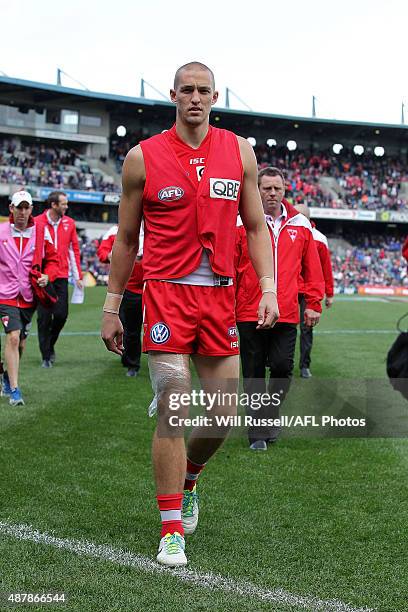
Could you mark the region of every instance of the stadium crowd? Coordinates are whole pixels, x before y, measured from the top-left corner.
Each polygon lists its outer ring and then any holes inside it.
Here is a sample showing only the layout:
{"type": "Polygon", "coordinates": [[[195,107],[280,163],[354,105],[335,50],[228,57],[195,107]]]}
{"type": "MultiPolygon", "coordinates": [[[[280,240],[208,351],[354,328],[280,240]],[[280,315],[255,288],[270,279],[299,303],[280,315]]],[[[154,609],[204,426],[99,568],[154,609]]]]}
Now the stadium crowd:
{"type": "Polygon", "coordinates": [[[17,138],[0,140],[0,182],[26,187],[33,185],[44,187],[50,187],[54,189],[73,189],[91,191],[119,191],[112,178],[102,173],[92,171],[85,157],[74,148],[65,149],[60,147],[51,147],[43,144],[29,143],[24,143],[17,138]]]}
{"type": "Polygon", "coordinates": [[[116,165],[117,172],[121,174],[122,165],[127,153],[130,149],[138,144],[142,139],[146,137],[140,132],[128,131],[125,137],[119,137],[115,135],[112,136],[110,142],[110,156],[114,161],[116,165]]]}
{"type": "Polygon", "coordinates": [[[77,236],[79,237],[81,257],[81,264],[82,270],[90,272],[98,283],[103,285],[107,284],[109,270],[109,263],[101,263],[97,255],[97,250],[100,242],[102,239],[102,235],[99,240],[97,239],[89,239],[85,234],[77,236]]]}
{"type": "Polygon", "coordinates": [[[254,147],[260,169],[270,165],[283,169],[286,174],[287,185],[286,196],[291,203],[303,203],[309,206],[374,210],[405,210],[408,201],[399,195],[403,182],[408,182],[408,171],[400,160],[389,158],[377,158],[369,156],[359,157],[351,153],[342,153],[338,155],[327,153],[306,154],[302,151],[291,153],[285,148],[268,147],[267,145],[254,147]],[[319,180],[323,177],[333,178],[335,182],[332,189],[323,191],[319,180]]]}
{"type": "MultiPolygon", "coordinates": [[[[284,170],[286,177],[286,197],[291,204],[303,203],[314,207],[405,211],[408,202],[401,192],[402,183],[408,182],[408,173],[404,164],[399,160],[387,157],[377,158],[370,155],[356,156],[351,152],[343,151],[338,156],[331,152],[306,153],[300,150],[291,152],[285,147],[257,145],[255,149],[259,170],[270,165],[284,170]],[[329,188],[322,186],[321,178],[332,178],[329,188]]],[[[85,156],[73,146],[67,149],[29,142],[24,142],[16,138],[0,139],[0,183],[9,183],[26,188],[30,185],[60,189],[75,189],[88,191],[119,192],[113,178],[91,168],[85,156]]],[[[122,138],[112,135],[110,143],[110,157],[114,162],[119,175],[127,151],[145,137],[141,132],[129,132],[122,138]]]]}
{"type": "Polygon", "coordinates": [[[392,286],[408,285],[407,265],[401,253],[402,242],[393,237],[382,235],[371,235],[367,233],[354,238],[350,248],[340,248],[332,250],[332,264],[336,290],[341,293],[356,292],[359,286],[373,285],[392,286]]]}

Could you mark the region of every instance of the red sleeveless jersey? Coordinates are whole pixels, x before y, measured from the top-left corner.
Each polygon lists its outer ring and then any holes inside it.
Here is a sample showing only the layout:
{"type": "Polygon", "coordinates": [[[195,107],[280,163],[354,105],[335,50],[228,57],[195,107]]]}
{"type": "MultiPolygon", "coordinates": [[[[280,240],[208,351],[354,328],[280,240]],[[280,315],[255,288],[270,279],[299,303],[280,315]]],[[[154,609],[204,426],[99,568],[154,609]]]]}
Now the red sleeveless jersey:
{"type": "Polygon", "coordinates": [[[152,137],[141,143],[146,172],[146,180],[143,196],[143,212],[145,228],[143,266],[145,279],[175,279],[189,274],[199,266],[203,247],[208,250],[211,267],[214,273],[224,276],[234,277],[235,228],[243,177],[243,167],[237,137],[232,132],[212,127],[208,155],[199,183],[184,169],[171,144],[171,135],[166,132],[152,137]]]}

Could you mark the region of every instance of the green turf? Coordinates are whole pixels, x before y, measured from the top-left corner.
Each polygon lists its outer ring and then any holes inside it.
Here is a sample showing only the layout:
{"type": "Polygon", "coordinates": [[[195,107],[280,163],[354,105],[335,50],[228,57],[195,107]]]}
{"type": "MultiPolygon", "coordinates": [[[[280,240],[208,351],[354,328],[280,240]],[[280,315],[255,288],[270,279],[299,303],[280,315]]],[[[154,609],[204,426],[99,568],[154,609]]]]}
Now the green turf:
{"type": "MultiPolygon", "coordinates": [[[[406,482],[408,447],[406,439],[380,438],[349,439],[285,437],[265,454],[249,452],[245,438],[232,437],[206,469],[199,486],[202,502],[199,531],[187,540],[190,567],[252,582],[263,588],[282,589],[294,594],[340,600],[356,607],[368,606],[386,612],[407,610],[408,487],[406,482]]],[[[21,370],[21,385],[27,406],[12,409],[3,398],[0,404],[0,443],[1,459],[0,522],[27,524],[61,538],[88,540],[154,558],[158,537],[159,518],[155,503],[150,456],[150,441],[154,423],[145,413],[152,396],[145,359],[139,379],[127,379],[116,357],[107,353],[97,335],[66,336],[57,345],[57,365],[51,370],[42,370],[35,336],[29,339],[21,370]]],[[[183,583],[175,576],[149,574],[49,547],[0,535],[0,590],[65,591],[70,597],[68,605],[26,609],[58,609],[86,612],[114,610],[129,612],[225,610],[301,610],[183,583]]],[[[384,380],[384,356],[393,339],[394,321],[407,309],[402,302],[337,301],[333,309],[324,316],[319,330],[391,330],[391,334],[316,334],[313,355],[313,374],[328,380],[377,379],[365,389],[361,400],[366,404],[373,384],[385,403],[391,402],[403,421],[405,404],[384,380]]],[[[66,331],[98,331],[103,289],[88,289],[86,306],[72,306],[66,331]]],[[[296,382],[292,392],[308,410],[311,405],[309,381],[296,382]]]]}

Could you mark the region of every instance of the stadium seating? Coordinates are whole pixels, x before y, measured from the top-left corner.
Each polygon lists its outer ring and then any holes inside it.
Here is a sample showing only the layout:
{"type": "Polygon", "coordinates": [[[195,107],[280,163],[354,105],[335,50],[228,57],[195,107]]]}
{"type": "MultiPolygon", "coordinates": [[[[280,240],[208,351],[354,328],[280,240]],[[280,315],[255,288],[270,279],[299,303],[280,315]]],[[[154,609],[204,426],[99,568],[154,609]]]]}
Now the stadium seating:
{"type": "Polygon", "coordinates": [[[116,192],[118,188],[113,177],[103,173],[100,169],[90,167],[89,162],[80,152],[73,148],[66,149],[24,142],[16,138],[0,140],[0,182],[12,184],[18,186],[26,186],[33,185],[58,189],[77,189],[91,191],[116,192]]]}
{"type": "Polygon", "coordinates": [[[107,284],[109,272],[109,264],[104,264],[100,262],[97,256],[97,251],[99,240],[89,240],[86,235],[79,235],[81,256],[81,270],[90,272],[94,277],[98,285],[103,285],[107,284]]]}
{"type": "Polygon", "coordinates": [[[336,289],[339,293],[356,292],[359,286],[374,285],[380,285],[384,287],[403,286],[408,286],[407,264],[401,254],[402,243],[393,237],[382,235],[373,235],[366,233],[353,238],[353,242],[347,242],[343,240],[341,244],[337,244],[328,237],[332,252],[332,263],[336,289]]]}
{"type": "Polygon", "coordinates": [[[287,149],[279,149],[260,146],[255,148],[260,169],[268,165],[277,166],[285,171],[287,179],[287,196],[290,201],[320,207],[377,210],[404,210],[408,202],[408,176],[407,167],[400,160],[387,158],[376,158],[369,155],[358,157],[351,153],[336,155],[332,153],[323,153],[307,154],[301,151],[290,154],[287,149]]]}

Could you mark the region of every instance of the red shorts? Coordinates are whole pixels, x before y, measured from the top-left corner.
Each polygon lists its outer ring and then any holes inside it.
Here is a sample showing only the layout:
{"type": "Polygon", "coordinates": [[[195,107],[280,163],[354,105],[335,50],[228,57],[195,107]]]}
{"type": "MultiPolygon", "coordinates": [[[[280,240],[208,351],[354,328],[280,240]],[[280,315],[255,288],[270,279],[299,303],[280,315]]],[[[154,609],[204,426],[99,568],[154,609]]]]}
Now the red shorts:
{"type": "Polygon", "coordinates": [[[143,295],[143,313],[144,317],[143,334],[143,352],[155,351],[184,354],[198,354],[212,356],[227,356],[240,354],[235,317],[235,286],[214,287],[187,285],[154,280],[150,280],[145,283],[143,295]]]}

